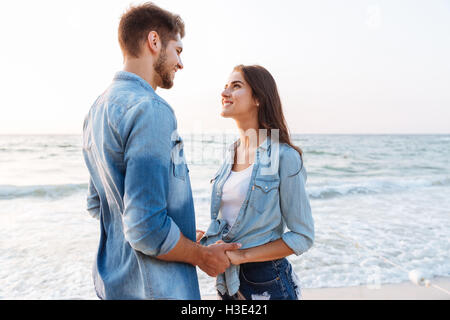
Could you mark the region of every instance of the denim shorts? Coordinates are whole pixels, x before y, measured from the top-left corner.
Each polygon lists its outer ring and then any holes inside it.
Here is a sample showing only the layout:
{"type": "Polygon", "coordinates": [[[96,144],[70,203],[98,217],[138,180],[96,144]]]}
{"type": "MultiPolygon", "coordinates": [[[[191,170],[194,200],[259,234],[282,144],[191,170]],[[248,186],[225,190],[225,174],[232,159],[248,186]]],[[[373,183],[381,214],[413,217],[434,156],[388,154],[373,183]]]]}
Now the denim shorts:
{"type": "Polygon", "coordinates": [[[297,277],[293,271],[292,266],[286,258],[270,261],[241,264],[239,277],[240,283],[239,291],[235,295],[231,296],[218,292],[218,299],[225,300],[297,300],[301,299],[300,286],[297,277]]]}

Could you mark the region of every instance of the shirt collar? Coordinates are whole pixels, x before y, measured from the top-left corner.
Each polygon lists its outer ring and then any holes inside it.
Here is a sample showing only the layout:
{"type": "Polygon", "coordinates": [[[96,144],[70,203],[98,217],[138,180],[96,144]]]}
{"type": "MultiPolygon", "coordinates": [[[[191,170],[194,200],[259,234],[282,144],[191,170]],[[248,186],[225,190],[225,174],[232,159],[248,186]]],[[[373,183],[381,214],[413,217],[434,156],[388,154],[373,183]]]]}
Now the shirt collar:
{"type": "Polygon", "coordinates": [[[133,73],[125,71],[119,71],[114,75],[114,80],[118,80],[135,81],[145,89],[151,92],[151,93],[155,93],[155,91],[151,86],[149,83],[139,76],[133,73]]]}

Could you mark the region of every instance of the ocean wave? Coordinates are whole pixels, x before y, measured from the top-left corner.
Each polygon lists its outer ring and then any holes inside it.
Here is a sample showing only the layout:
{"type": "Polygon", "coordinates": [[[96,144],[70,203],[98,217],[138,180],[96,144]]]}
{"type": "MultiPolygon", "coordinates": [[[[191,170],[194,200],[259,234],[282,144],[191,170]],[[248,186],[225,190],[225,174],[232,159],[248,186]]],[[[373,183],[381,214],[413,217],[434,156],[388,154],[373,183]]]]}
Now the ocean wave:
{"type": "Polygon", "coordinates": [[[312,150],[305,151],[305,154],[310,155],[321,155],[338,156],[344,156],[344,154],[340,153],[331,152],[327,151],[313,150],[312,150]]]}
{"type": "Polygon", "coordinates": [[[12,147],[8,147],[10,148],[0,148],[0,152],[6,152],[11,153],[9,152],[27,153],[32,153],[41,150],[37,150],[34,148],[28,148],[22,147],[18,148],[12,147]]]}
{"type": "MultiPolygon", "coordinates": [[[[390,192],[399,192],[418,188],[450,186],[450,177],[441,179],[429,180],[422,180],[418,179],[413,181],[401,180],[396,181],[378,180],[374,180],[357,183],[346,183],[339,185],[313,186],[307,187],[308,196],[312,199],[328,199],[356,195],[365,195],[390,192]]],[[[18,198],[33,197],[40,198],[57,199],[69,196],[78,193],[86,193],[88,185],[85,182],[80,184],[41,185],[22,186],[10,185],[0,185],[0,200],[6,200],[18,198]]],[[[200,204],[208,203],[210,200],[210,192],[199,192],[194,190],[193,194],[195,203],[200,204]]]]}
{"type": "Polygon", "coordinates": [[[450,178],[445,178],[445,179],[433,181],[431,184],[434,186],[445,186],[450,185],[450,178]]]}
{"type": "Polygon", "coordinates": [[[0,200],[9,199],[29,197],[45,198],[56,199],[66,197],[79,192],[86,192],[88,186],[85,182],[84,184],[72,184],[50,185],[35,185],[27,186],[5,185],[0,185],[0,200]]]}
{"type": "Polygon", "coordinates": [[[339,185],[320,187],[308,187],[307,190],[309,197],[313,199],[329,199],[339,197],[354,195],[358,195],[373,194],[391,192],[398,192],[427,187],[450,186],[450,178],[442,178],[444,179],[428,180],[424,180],[418,179],[413,181],[401,180],[397,181],[375,180],[358,183],[350,183],[339,185]]]}
{"type": "Polygon", "coordinates": [[[341,186],[339,187],[313,188],[309,188],[308,193],[310,198],[315,199],[328,199],[345,196],[359,194],[367,194],[378,193],[378,191],[369,189],[369,188],[358,186],[351,187],[345,186],[341,186]]]}
{"type": "Polygon", "coordinates": [[[323,168],[324,169],[332,171],[348,173],[358,173],[359,171],[359,170],[351,168],[352,167],[339,167],[328,165],[324,165],[323,168]]]}

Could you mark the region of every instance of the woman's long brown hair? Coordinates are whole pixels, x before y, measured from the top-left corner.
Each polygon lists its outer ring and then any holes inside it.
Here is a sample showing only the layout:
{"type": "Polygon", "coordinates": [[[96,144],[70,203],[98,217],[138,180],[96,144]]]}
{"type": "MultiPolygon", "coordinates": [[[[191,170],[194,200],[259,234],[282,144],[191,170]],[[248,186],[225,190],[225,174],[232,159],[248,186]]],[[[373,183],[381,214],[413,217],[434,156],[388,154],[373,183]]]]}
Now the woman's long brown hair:
{"type": "Polygon", "coordinates": [[[282,105],[275,80],[269,72],[264,67],[257,65],[246,66],[242,65],[239,65],[234,68],[234,71],[239,71],[251,88],[253,96],[259,103],[258,118],[260,129],[267,129],[269,137],[270,135],[270,129],[279,129],[279,142],[287,144],[296,150],[299,154],[301,158],[303,154],[302,150],[291,142],[290,135],[282,110],[282,105]]]}

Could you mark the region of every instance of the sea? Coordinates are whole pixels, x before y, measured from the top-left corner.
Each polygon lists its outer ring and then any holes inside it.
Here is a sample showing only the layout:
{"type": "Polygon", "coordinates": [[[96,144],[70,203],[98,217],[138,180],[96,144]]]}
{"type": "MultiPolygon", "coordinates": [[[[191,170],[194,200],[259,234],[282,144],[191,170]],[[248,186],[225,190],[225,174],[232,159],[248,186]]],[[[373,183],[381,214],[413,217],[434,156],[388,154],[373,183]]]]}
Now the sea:
{"type": "MultiPolygon", "coordinates": [[[[303,158],[308,177],[306,187],[315,224],[315,240],[312,248],[299,256],[292,255],[288,257],[304,288],[341,287],[361,285],[376,288],[382,285],[407,281],[409,272],[415,269],[428,279],[450,276],[450,135],[320,135],[301,134],[292,136],[293,142],[303,150],[303,158]]],[[[82,155],[82,135],[0,135],[0,299],[97,299],[92,282],[92,267],[99,239],[99,222],[88,215],[86,208],[88,173],[82,155]]],[[[210,180],[224,158],[224,150],[236,137],[229,134],[187,134],[183,137],[193,192],[197,228],[206,230],[210,220],[210,180]]],[[[198,269],[201,295],[215,295],[214,280],[198,269]]]]}

